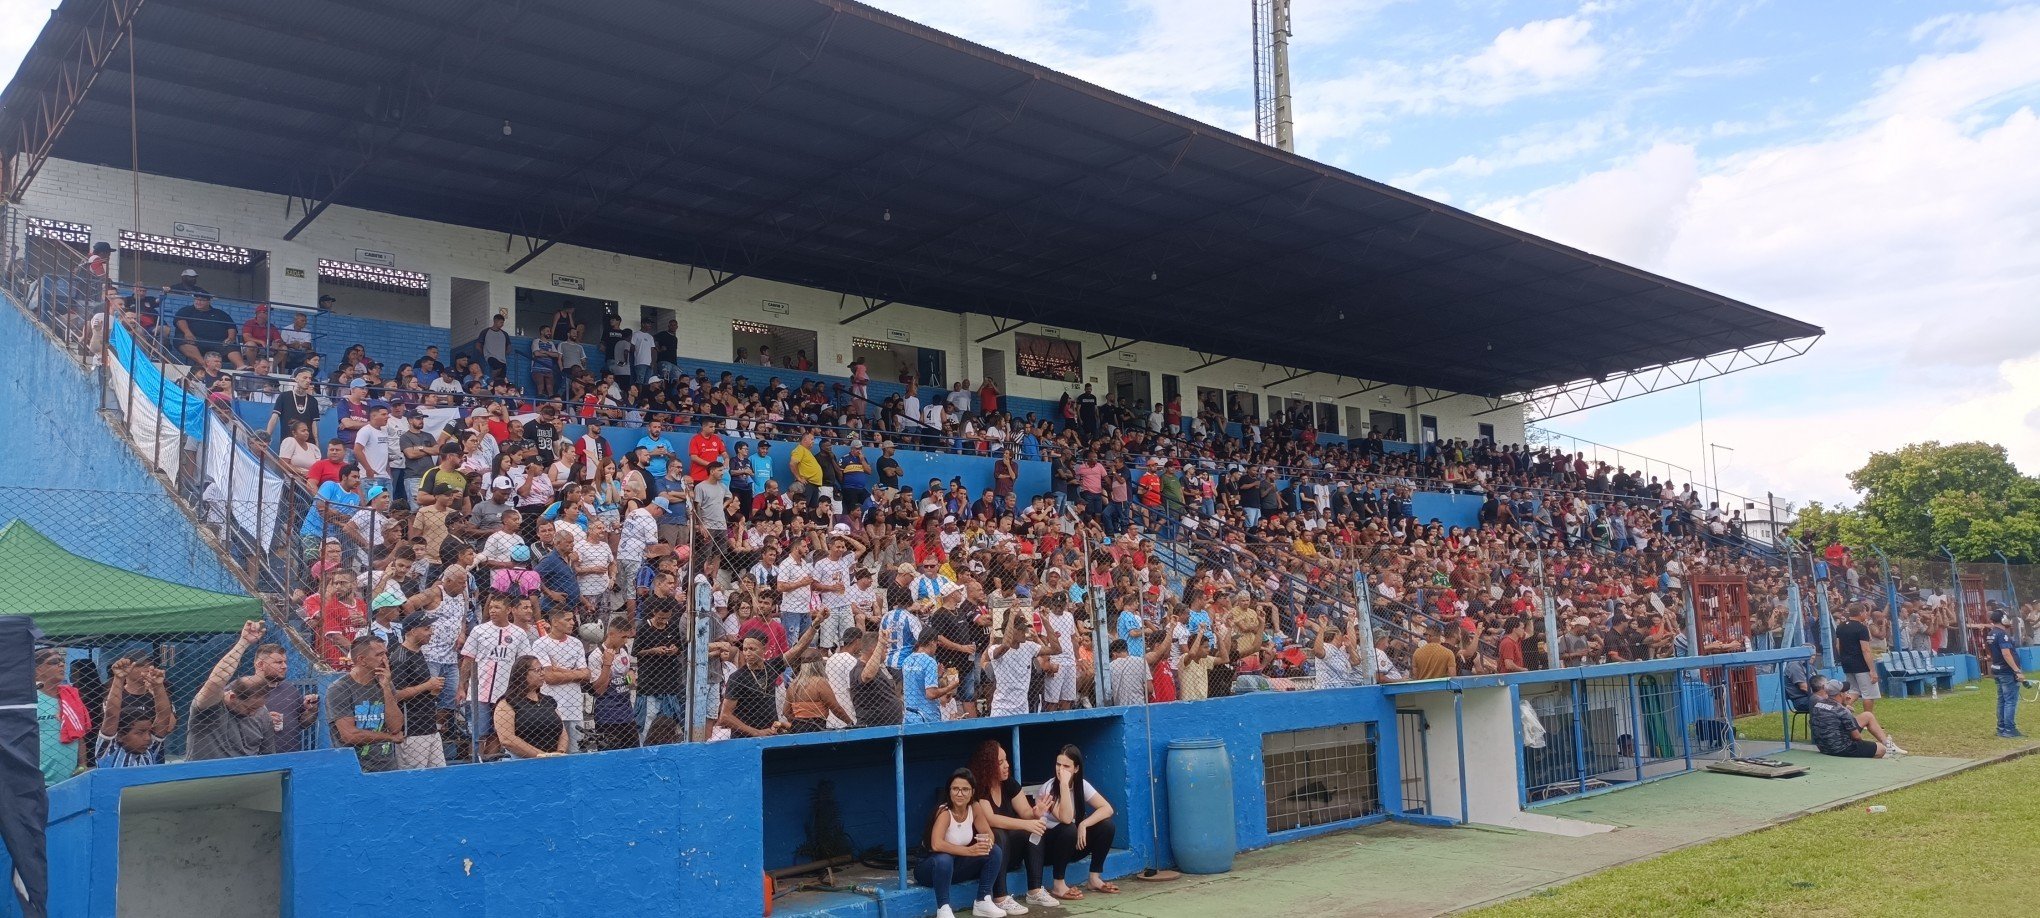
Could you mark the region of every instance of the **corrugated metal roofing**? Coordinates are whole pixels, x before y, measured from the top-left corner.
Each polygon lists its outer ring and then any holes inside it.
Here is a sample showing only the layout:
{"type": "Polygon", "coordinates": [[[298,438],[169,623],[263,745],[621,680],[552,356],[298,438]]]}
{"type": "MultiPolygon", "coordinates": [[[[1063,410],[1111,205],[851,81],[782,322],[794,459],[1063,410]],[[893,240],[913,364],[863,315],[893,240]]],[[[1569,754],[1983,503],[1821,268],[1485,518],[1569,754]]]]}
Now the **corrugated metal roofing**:
{"type": "MultiPolygon", "coordinates": [[[[140,142],[147,172],[286,194],[304,193],[358,169],[339,203],[930,306],[1078,328],[1325,373],[1495,396],[1819,333],[1817,327],[1550,242],[1194,121],[847,0],[608,0],[600,5],[553,0],[147,0],[136,20],[140,142]]],[[[124,166],[129,153],[126,54],[117,54],[55,149],[62,158],[124,166]]],[[[17,144],[18,120],[99,0],[66,0],[0,100],[0,143],[17,144]]]]}

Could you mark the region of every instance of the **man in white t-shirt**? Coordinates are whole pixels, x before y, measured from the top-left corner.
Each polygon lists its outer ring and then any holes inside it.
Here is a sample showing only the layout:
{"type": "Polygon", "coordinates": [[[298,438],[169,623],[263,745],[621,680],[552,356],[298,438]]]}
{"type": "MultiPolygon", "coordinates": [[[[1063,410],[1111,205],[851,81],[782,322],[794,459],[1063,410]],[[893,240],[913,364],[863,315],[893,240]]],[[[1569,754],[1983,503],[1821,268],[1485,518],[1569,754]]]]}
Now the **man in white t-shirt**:
{"type": "Polygon", "coordinates": [[[393,435],[389,425],[390,410],[386,404],[378,402],[369,405],[367,425],[356,431],[354,446],[355,460],[362,470],[364,489],[379,486],[386,490],[390,489],[390,459],[393,435]]]}
{"type": "Polygon", "coordinates": [[[433,630],[422,651],[431,675],[441,678],[443,687],[436,703],[443,723],[459,699],[459,652],[467,631],[467,618],[472,598],[468,591],[469,571],[462,565],[456,563],[447,566],[439,578],[440,601],[430,612],[433,630]]]}
{"type": "Polygon", "coordinates": [[[1071,708],[1076,700],[1076,661],[1073,653],[1076,643],[1076,621],[1074,613],[1063,598],[1055,597],[1044,605],[1041,614],[1047,635],[1056,652],[1049,657],[1056,670],[1045,673],[1042,696],[1043,710],[1065,710],[1071,708]]]}
{"type": "Polygon", "coordinates": [[[797,636],[805,633],[812,616],[812,600],[814,595],[815,571],[809,559],[809,546],[804,539],[793,539],[787,547],[787,555],[776,567],[776,588],[780,595],[780,621],[789,636],[797,636]]]}
{"type": "Polygon", "coordinates": [[[581,751],[583,735],[583,687],[590,680],[584,644],[573,632],[575,614],[572,608],[563,604],[554,607],[547,616],[548,633],[531,642],[531,653],[540,663],[539,678],[542,694],[552,699],[568,735],[569,754],[581,751]]]}
{"type": "Polygon", "coordinates": [[[460,685],[469,687],[461,693],[468,704],[470,730],[483,741],[482,754],[484,758],[492,757],[502,749],[494,730],[494,707],[507,690],[510,673],[516,659],[531,652],[530,636],[523,628],[511,622],[510,599],[500,594],[489,596],[485,603],[487,620],[470,631],[461,649],[460,685]]]}
{"type": "Polygon", "coordinates": [[[1033,640],[1027,616],[1015,615],[1008,618],[1004,639],[985,652],[985,666],[991,673],[994,687],[989,716],[996,717],[1028,713],[1028,697],[1034,668],[1052,666],[1058,647],[1033,640]]]}
{"type": "Polygon", "coordinates": [[[849,592],[853,584],[852,570],[858,561],[859,552],[851,547],[853,543],[847,525],[839,524],[829,537],[827,554],[811,563],[815,584],[813,588],[831,615],[820,623],[815,643],[825,651],[832,651],[842,645],[845,632],[856,625],[851,614],[849,592]]]}
{"type": "MultiPolygon", "coordinates": [[[[846,641],[841,647],[827,657],[824,664],[826,678],[837,698],[843,701],[845,710],[855,713],[848,703],[851,698],[852,680],[857,669],[865,662],[851,650],[856,646],[855,641],[846,641]]],[[[843,720],[832,711],[827,717],[828,729],[841,729],[855,724],[843,720]]],[[[832,612],[831,619],[837,616],[832,612]]]]}

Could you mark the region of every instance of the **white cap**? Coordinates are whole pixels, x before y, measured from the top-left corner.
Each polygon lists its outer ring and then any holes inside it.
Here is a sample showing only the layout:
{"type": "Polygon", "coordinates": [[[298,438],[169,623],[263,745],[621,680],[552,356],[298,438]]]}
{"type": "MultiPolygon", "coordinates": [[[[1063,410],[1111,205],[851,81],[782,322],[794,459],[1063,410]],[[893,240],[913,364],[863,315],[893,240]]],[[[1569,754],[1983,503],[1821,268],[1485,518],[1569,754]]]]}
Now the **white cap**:
{"type": "Polygon", "coordinates": [[[185,268],[180,276],[187,277],[194,277],[198,276],[196,270],[191,268],[185,268]]]}
{"type": "Polygon", "coordinates": [[[957,523],[957,518],[953,515],[946,515],[943,521],[943,525],[951,525],[957,523]]]}
{"type": "Polygon", "coordinates": [[[507,476],[497,476],[492,483],[492,488],[497,489],[510,490],[515,488],[514,482],[507,476]]]}
{"type": "Polygon", "coordinates": [[[846,523],[837,523],[832,528],[831,532],[838,534],[849,534],[852,528],[846,523]]]}

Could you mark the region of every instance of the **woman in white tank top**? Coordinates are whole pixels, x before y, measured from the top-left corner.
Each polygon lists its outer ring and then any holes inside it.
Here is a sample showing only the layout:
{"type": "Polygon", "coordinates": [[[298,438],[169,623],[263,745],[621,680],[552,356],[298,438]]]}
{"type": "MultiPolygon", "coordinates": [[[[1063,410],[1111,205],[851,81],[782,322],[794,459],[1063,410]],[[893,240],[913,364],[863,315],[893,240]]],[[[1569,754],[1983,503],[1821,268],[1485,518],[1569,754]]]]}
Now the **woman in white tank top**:
{"type": "Polygon", "coordinates": [[[932,853],[915,867],[916,882],[933,889],[938,907],[935,918],[955,918],[950,902],[952,881],[976,879],[977,885],[971,913],[978,918],[1002,918],[1027,912],[1008,896],[1006,906],[993,901],[994,884],[1005,869],[1003,855],[985,818],[973,806],[979,794],[970,770],[960,768],[951,776],[930,828],[929,845],[932,853]]]}

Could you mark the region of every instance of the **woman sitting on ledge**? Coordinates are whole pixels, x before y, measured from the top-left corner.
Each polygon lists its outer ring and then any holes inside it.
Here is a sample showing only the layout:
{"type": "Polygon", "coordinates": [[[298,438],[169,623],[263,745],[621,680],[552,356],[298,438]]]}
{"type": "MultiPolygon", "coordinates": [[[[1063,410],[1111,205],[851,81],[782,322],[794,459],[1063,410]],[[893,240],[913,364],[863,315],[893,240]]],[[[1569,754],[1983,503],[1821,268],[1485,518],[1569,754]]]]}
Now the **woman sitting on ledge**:
{"type": "Polygon", "coordinates": [[[957,769],[949,780],[942,804],[935,813],[928,840],[931,854],[915,866],[916,883],[933,888],[938,907],[935,918],[955,918],[950,903],[952,881],[977,879],[972,914],[978,918],[1005,918],[1007,911],[994,903],[992,890],[1005,868],[1002,849],[995,843],[989,824],[973,805],[979,793],[969,769],[957,769]]]}
{"type": "Polygon", "coordinates": [[[1046,863],[1055,884],[1049,895],[1059,900],[1081,900],[1084,894],[1064,881],[1067,865],[1087,855],[1090,860],[1089,876],[1084,888],[1101,893],[1117,893],[1120,889],[1101,875],[1114,838],[1113,807],[1085,778],[1082,752],[1074,745],[1065,745],[1055,761],[1056,775],[1039,787],[1036,796],[1036,809],[1048,827],[1041,840],[1046,863]]]}

